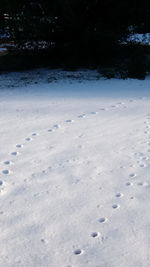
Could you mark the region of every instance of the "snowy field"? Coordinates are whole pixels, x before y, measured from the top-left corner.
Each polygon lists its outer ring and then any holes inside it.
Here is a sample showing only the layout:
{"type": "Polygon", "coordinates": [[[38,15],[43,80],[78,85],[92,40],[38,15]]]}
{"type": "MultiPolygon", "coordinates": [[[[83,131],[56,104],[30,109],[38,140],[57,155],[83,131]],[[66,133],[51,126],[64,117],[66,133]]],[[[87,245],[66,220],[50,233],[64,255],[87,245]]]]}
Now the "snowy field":
{"type": "Polygon", "coordinates": [[[0,246],[0,267],[150,267],[150,261],[150,124],[150,81],[148,77],[145,81],[135,80],[113,80],[98,79],[98,74],[93,71],[89,72],[80,72],[73,74],[67,72],[40,70],[35,72],[6,74],[0,75],[0,164],[1,168],[0,183],[0,227],[1,231],[0,246]]]}

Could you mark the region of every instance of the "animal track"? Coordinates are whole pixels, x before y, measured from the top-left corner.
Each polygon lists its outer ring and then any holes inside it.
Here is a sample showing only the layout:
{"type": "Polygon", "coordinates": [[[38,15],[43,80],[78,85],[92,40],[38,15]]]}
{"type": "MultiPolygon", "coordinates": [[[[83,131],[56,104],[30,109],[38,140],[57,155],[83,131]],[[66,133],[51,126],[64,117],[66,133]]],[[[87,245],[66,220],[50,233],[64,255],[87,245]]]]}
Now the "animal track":
{"type": "Polygon", "coordinates": [[[83,148],[83,145],[78,145],[77,147],[81,149],[83,148]]]}
{"type": "Polygon", "coordinates": [[[150,157],[144,157],[141,159],[146,160],[150,159],[148,158],[150,157]]]}
{"type": "Polygon", "coordinates": [[[115,105],[110,106],[113,108],[117,108],[119,106],[115,105]]]}
{"type": "Polygon", "coordinates": [[[120,105],[124,105],[126,103],[122,102],[118,102],[117,104],[120,105]]]}
{"type": "Polygon", "coordinates": [[[10,161],[5,161],[4,163],[5,165],[9,165],[13,163],[10,161]]]}
{"type": "Polygon", "coordinates": [[[18,148],[22,148],[23,146],[24,145],[17,144],[16,147],[18,148]]]}
{"type": "Polygon", "coordinates": [[[95,238],[99,237],[100,233],[98,232],[93,232],[91,235],[91,237],[95,238]]]}
{"type": "MultiPolygon", "coordinates": [[[[45,129],[45,131],[52,132],[56,131],[54,130],[61,128],[61,125],[57,124],[55,124],[52,129],[45,129]]],[[[93,238],[98,238],[100,235],[100,233],[98,232],[93,232],[89,235],[93,238]]],[[[73,250],[75,255],[79,255],[83,254],[84,251],[80,249],[73,250]]],[[[115,210],[120,208],[120,205],[118,204],[110,204],[111,208],[115,210]]],[[[105,217],[101,217],[98,221],[100,223],[105,223],[109,220],[105,217]]],[[[0,191],[1,193],[4,189],[3,188],[4,182],[2,181],[0,181],[0,191]]],[[[116,198],[119,198],[123,197],[125,195],[122,193],[116,193],[116,198]]],[[[19,154],[19,152],[15,151],[10,154],[14,156],[15,156],[19,154]]],[[[69,119],[63,122],[70,123],[74,122],[74,120],[73,120],[69,119]]],[[[81,114],[83,115],[79,115],[78,118],[85,118],[86,116],[86,114],[81,114]]],[[[132,186],[133,184],[134,183],[128,182],[126,182],[126,186],[132,186]]],[[[5,165],[10,165],[11,163],[11,161],[5,161],[4,163],[5,165]]],[[[9,170],[3,170],[2,173],[5,174],[9,174],[9,170]]],[[[134,177],[137,175],[134,173],[132,173],[128,175],[133,178],[134,177]]],[[[32,139],[32,138],[28,137],[24,140],[29,141],[33,140],[32,139]]],[[[19,144],[17,144],[16,147],[19,148],[23,147],[23,145],[19,144]]],[[[109,110],[106,108],[101,108],[100,110],[104,111],[109,110]]],[[[146,165],[141,163],[139,166],[141,167],[145,167],[146,165]]],[[[113,108],[117,108],[119,106],[115,105],[110,106],[113,108]]],[[[141,158],[144,160],[148,160],[150,158],[146,157],[141,158]]],[[[143,183],[139,181],[138,185],[143,186],[143,183]]],[[[32,133],[32,136],[36,136],[39,134],[35,133],[32,133]]],[[[100,112],[92,112],[90,114],[97,114],[100,112]]],[[[78,148],[82,148],[83,147],[82,145],[78,145],[78,148]]],[[[44,239],[41,239],[42,244],[43,243],[45,242],[44,239]]],[[[81,180],[77,180],[75,183],[79,182],[81,180]]],[[[122,168],[126,168],[123,166],[119,167],[122,168]]],[[[83,137],[83,135],[81,135],[78,137],[83,137]]],[[[148,125],[146,128],[150,128],[148,125]]],[[[117,103],[120,104],[125,104],[123,103],[117,103]]],[[[141,159],[140,157],[140,161],[142,161],[141,159]]],[[[4,167],[8,168],[6,166],[4,167]]],[[[45,171],[42,172],[45,173],[45,171]]],[[[133,197],[130,198],[133,199],[133,197]]],[[[144,132],[147,133],[149,132],[144,132]]],[[[132,167],[134,166],[129,166],[132,167]]],[[[130,171],[132,171],[131,169],[130,171]]],[[[117,203],[117,199],[116,200],[117,203]]],[[[29,135],[30,137],[30,134],[29,135]]],[[[149,151],[150,153],[150,150],[149,151]]],[[[118,201],[119,203],[119,200],[118,201]]],[[[114,212],[115,214],[115,211],[114,212]]],[[[107,227],[107,224],[106,225],[107,227]]]]}
{"type": "Polygon", "coordinates": [[[127,181],[126,186],[132,186],[134,184],[130,182],[128,182],[127,181]]]}
{"type": "Polygon", "coordinates": [[[108,219],[104,217],[103,217],[99,219],[100,224],[101,223],[105,223],[108,219]]]}
{"type": "Polygon", "coordinates": [[[92,115],[94,115],[98,114],[97,110],[96,112],[91,112],[92,115]]]}
{"type": "Polygon", "coordinates": [[[133,178],[137,175],[135,173],[131,173],[129,176],[132,178],[133,178]]]}
{"type": "Polygon", "coordinates": [[[138,182],[138,185],[141,186],[147,186],[149,184],[146,182],[138,182]]]}
{"type": "Polygon", "coordinates": [[[32,136],[38,136],[40,134],[36,133],[32,133],[32,136]]]}
{"type": "Polygon", "coordinates": [[[40,240],[42,241],[40,242],[45,243],[45,240],[43,239],[40,240]]]}
{"type": "Polygon", "coordinates": [[[5,174],[9,174],[11,172],[8,170],[3,170],[2,173],[5,174]]]}
{"type": "Polygon", "coordinates": [[[74,252],[75,255],[79,255],[83,254],[83,250],[80,249],[76,249],[74,252]]]}
{"type": "Polygon", "coordinates": [[[66,120],[67,123],[73,123],[75,121],[73,120],[66,120]]]}
{"type": "Polygon", "coordinates": [[[107,111],[109,109],[107,108],[100,108],[101,111],[107,111]]]}
{"type": "Polygon", "coordinates": [[[117,193],[116,196],[118,198],[123,197],[123,193],[117,193]]]}
{"type": "Polygon", "coordinates": [[[48,129],[48,132],[54,132],[54,129],[48,129]]]}
{"type": "Polygon", "coordinates": [[[29,137],[24,140],[29,141],[33,140],[31,139],[33,138],[29,138],[29,137]]]}
{"type": "Polygon", "coordinates": [[[116,204],[112,205],[113,210],[114,209],[117,209],[121,207],[117,204],[116,204]]]}
{"type": "Polygon", "coordinates": [[[80,115],[79,114],[78,118],[85,118],[87,116],[84,114],[80,115]]]}
{"type": "Polygon", "coordinates": [[[6,193],[5,186],[6,185],[1,179],[0,182],[0,194],[2,194],[6,193]]]}
{"type": "Polygon", "coordinates": [[[146,166],[147,165],[143,164],[138,165],[143,168],[146,167],[146,166]]]}
{"type": "Polygon", "coordinates": [[[138,184],[139,186],[143,186],[143,182],[139,182],[138,184]]]}
{"type": "Polygon", "coordinates": [[[19,154],[19,152],[12,152],[11,155],[15,156],[19,154]]]}
{"type": "Polygon", "coordinates": [[[55,129],[61,128],[61,125],[57,124],[53,126],[55,129]]]}

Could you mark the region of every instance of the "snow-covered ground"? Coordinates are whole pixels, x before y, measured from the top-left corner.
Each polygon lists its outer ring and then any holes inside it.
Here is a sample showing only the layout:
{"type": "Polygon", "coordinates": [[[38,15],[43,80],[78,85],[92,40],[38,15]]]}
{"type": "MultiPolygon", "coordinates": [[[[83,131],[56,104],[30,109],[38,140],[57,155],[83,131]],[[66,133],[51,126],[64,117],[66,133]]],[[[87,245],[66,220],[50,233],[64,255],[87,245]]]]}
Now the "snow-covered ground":
{"type": "Polygon", "coordinates": [[[150,45],[150,33],[141,34],[137,33],[138,34],[132,34],[129,36],[128,41],[129,41],[142,44],[145,45],[150,45]]]}
{"type": "Polygon", "coordinates": [[[133,267],[150,267],[150,174],[150,78],[144,81],[132,80],[98,80],[96,72],[79,72],[67,78],[67,72],[42,70],[28,83],[28,77],[34,77],[35,72],[15,74],[4,74],[0,76],[0,163],[1,167],[0,188],[0,227],[1,231],[0,246],[0,266],[5,267],[133,267]],[[59,79],[50,79],[54,72],[58,75],[59,79]],[[49,83],[46,76],[49,74],[49,83]],[[44,77],[42,81],[39,77],[44,77]]]}
{"type": "Polygon", "coordinates": [[[5,48],[0,48],[0,52],[4,52],[8,50],[5,48]]]}
{"type": "Polygon", "coordinates": [[[150,45],[150,33],[136,33],[132,34],[129,34],[128,39],[127,37],[126,41],[123,41],[120,43],[124,44],[128,44],[129,42],[136,43],[143,45],[150,45]]]}
{"type": "Polygon", "coordinates": [[[1,48],[0,46],[0,56],[2,56],[8,53],[8,50],[5,48],[1,48]]]}

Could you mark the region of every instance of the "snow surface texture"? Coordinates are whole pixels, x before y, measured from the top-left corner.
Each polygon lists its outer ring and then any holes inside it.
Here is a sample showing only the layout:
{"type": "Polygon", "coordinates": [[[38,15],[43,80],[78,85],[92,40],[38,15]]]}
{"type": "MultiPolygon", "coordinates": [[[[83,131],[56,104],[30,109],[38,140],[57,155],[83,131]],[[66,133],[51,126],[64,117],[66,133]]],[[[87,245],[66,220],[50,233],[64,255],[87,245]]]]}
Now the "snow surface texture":
{"type": "Polygon", "coordinates": [[[0,266],[5,267],[83,267],[150,267],[150,178],[149,174],[150,166],[150,80],[141,81],[133,80],[92,80],[86,81],[68,80],[32,85],[22,86],[22,80],[18,81],[18,87],[5,87],[11,75],[7,74],[0,77],[1,81],[0,100],[0,121],[1,125],[0,154],[1,175],[0,180],[0,226],[1,230],[0,247],[0,266]]]}

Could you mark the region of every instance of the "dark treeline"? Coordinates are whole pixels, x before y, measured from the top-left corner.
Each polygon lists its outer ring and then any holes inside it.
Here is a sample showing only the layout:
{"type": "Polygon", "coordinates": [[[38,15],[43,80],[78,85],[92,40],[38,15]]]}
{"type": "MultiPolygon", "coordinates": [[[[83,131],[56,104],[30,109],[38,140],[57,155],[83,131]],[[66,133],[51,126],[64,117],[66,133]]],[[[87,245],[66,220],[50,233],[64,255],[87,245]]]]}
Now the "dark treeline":
{"type": "MultiPolygon", "coordinates": [[[[122,46],[119,41],[125,39],[130,32],[137,32],[139,33],[150,32],[150,8],[149,1],[145,0],[88,0],[40,0],[36,1],[26,0],[1,0],[0,13],[0,34],[6,34],[7,38],[15,44],[13,53],[16,53],[23,57],[29,54],[35,65],[40,61],[44,64],[63,66],[71,68],[71,67],[86,66],[91,67],[95,66],[101,68],[118,66],[126,69],[128,64],[128,69],[131,64],[129,60],[135,53],[134,64],[137,66],[135,58],[140,56],[140,62],[146,50],[138,46],[122,46]]],[[[2,60],[4,65],[4,56],[2,60]]]]}

